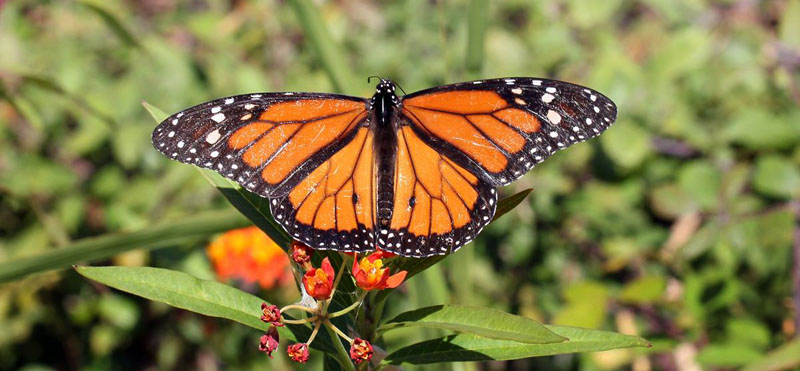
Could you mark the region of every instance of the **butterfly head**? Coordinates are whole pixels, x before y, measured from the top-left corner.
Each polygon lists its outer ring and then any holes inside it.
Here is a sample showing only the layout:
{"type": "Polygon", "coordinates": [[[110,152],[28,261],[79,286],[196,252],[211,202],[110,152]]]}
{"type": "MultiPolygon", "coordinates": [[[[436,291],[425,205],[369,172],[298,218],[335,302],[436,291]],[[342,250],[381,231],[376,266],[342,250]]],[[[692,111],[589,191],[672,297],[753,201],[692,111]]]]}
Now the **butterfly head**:
{"type": "Polygon", "coordinates": [[[396,89],[395,83],[391,80],[387,78],[380,78],[380,81],[376,87],[376,94],[394,94],[396,89]]]}
{"type": "Polygon", "coordinates": [[[387,78],[378,77],[380,80],[376,87],[376,92],[372,99],[372,103],[375,104],[378,100],[382,100],[385,102],[397,103],[398,100],[395,92],[396,90],[396,85],[391,79],[387,78]]]}

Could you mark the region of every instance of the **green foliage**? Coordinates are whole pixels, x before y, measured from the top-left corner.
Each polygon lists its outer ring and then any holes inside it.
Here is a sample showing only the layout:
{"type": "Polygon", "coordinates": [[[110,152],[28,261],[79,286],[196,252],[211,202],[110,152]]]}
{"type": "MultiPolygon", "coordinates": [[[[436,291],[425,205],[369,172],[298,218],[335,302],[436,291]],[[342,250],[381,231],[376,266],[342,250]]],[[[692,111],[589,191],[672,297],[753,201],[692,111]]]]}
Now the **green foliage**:
{"type": "MultiPolygon", "coordinates": [[[[237,369],[291,368],[283,352],[270,364],[256,350],[253,329],[170,310],[168,306],[92,286],[71,271],[28,275],[87,262],[154,266],[214,277],[201,248],[212,233],[250,223],[230,208],[230,203],[284,245],[282,230],[271,224],[262,204],[226,181],[165,159],[150,147],[151,117],[167,116],[144,100],[171,112],[220,96],[257,91],[337,91],[368,95],[373,87],[363,82],[368,75],[391,76],[409,92],[443,83],[500,76],[538,76],[562,79],[590,86],[611,97],[619,106],[619,122],[600,138],[561,152],[500,193],[508,195],[534,190],[468,246],[446,259],[395,259],[390,266],[414,273],[405,286],[371,295],[369,300],[386,303],[384,319],[434,303],[488,307],[545,323],[571,324],[644,336],[655,345],[645,353],[629,351],[516,360],[512,367],[546,369],[625,369],[634,361],[658,369],[661,359],[686,359],[686,367],[786,370],[800,365],[792,296],[792,247],[796,234],[800,148],[797,56],[800,50],[800,0],[774,2],[637,0],[631,1],[492,2],[477,0],[450,2],[227,2],[213,0],[194,2],[8,1],[0,9],[0,236],[0,369],[74,368],[107,369],[141,359],[133,368],[197,368],[201,359],[237,369]]],[[[403,367],[465,354],[475,360],[510,357],[501,341],[427,328],[399,328],[386,332],[380,345],[397,362],[430,345],[441,345],[442,354],[407,359],[403,367]],[[444,340],[488,351],[455,349],[444,340]]],[[[541,355],[544,347],[527,344],[514,348],[517,356],[541,355]]],[[[268,291],[269,302],[288,304],[298,299],[295,292],[282,296],[268,291]]],[[[337,301],[352,300],[352,290],[343,290],[337,301]]],[[[337,364],[334,357],[325,357],[325,367],[337,364]]],[[[320,356],[309,368],[324,366],[320,356]]]]}
{"type": "Polygon", "coordinates": [[[537,322],[503,312],[486,308],[465,306],[440,306],[426,307],[403,313],[386,322],[377,330],[384,332],[395,328],[406,327],[421,327],[436,328],[453,331],[472,334],[491,339],[508,340],[524,343],[537,344],[542,344],[566,341],[567,339],[553,333],[537,322]]]}
{"type": "Polygon", "coordinates": [[[459,361],[504,360],[578,352],[593,351],[632,347],[650,346],[648,342],[641,338],[602,331],[591,330],[562,326],[546,326],[549,330],[558,335],[568,339],[562,342],[547,344],[529,344],[504,340],[491,339],[470,335],[452,335],[444,338],[431,340],[408,346],[388,355],[386,360],[390,363],[400,363],[423,364],[459,361]]]}

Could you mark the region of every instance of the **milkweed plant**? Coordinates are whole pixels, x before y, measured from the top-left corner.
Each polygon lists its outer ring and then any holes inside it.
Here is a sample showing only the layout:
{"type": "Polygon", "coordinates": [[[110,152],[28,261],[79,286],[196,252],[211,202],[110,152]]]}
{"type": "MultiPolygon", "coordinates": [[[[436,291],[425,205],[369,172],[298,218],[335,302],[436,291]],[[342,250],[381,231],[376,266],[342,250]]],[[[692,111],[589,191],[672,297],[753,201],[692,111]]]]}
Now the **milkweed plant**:
{"type": "MultiPolygon", "coordinates": [[[[379,250],[364,254],[356,254],[312,249],[290,238],[271,217],[267,201],[211,171],[200,170],[234,207],[271,238],[289,257],[293,279],[302,295],[296,302],[282,307],[265,301],[249,293],[216,281],[202,280],[178,271],[148,267],[75,267],[78,272],[88,278],[123,291],[208,316],[225,318],[254,328],[252,352],[261,351],[270,359],[284,342],[289,359],[302,364],[314,357],[333,360],[344,370],[375,370],[392,365],[474,361],[507,360],[570,353],[650,346],[648,342],[640,337],[590,329],[542,324],[528,318],[488,308],[444,303],[410,310],[388,318],[384,314],[384,306],[389,295],[403,295],[397,291],[404,282],[447,257],[407,258],[379,250]],[[412,344],[387,343],[383,335],[401,328],[432,328],[447,331],[453,334],[412,344]]],[[[495,219],[511,210],[525,199],[530,189],[500,200],[495,219]]],[[[158,122],[166,116],[154,106],[144,105],[158,122]]]]}

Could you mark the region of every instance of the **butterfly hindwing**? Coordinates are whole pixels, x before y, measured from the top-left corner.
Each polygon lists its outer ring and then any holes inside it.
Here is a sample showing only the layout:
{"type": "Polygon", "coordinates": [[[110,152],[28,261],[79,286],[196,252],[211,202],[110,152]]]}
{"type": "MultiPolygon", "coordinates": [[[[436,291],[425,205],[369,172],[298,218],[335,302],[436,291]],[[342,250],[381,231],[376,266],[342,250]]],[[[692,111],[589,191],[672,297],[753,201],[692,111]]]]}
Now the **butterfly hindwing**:
{"type": "Polygon", "coordinates": [[[381,249],[405,256],[423,257],[450,253],[472,240],[489,222],[495,211],[497,196],[495,188],[427,145],[406,123],[397,131],[398,147],[395,160],[394,207],[389,228],[381,228],[377,237],[381,249]]]}
{"type": "Polygon", "coordinates": [[[357,127],[363,123],[367,114],[366,100],[331,94],[295,93],[261,93],[222,98],[190,108],[169,117],[154,130],[152,138],[154,147],[170,158],[214,170],[238,183],[250,191],[265,197],[273,197],[283,195],[310,172],[353,139],[357,127]]]}
{"type": "Polygon", "coordinates": [[[272,214],[292,237],[316,249],[330,249],[360,252],[374,250],[375,198],[375,170],[373,154],[373,134],[367,126],[358,129],[353,140],[323,162],[284,196],[274,198],[270,201],[272,214]]]}
{"type": "Polygon", "coordinates": [[[442,86],[417,92],[402,98],[403,114],[407,116],[413,128],[433,147],[496,186],[506,185],[522,176],[533,167],[560,149],[596,136],[609,127],[616,119],[616,107],[610,99],[595,91],[581,86],[554,80],[523,78],[506,78],[502,79],[476,81],[442,86]]]}

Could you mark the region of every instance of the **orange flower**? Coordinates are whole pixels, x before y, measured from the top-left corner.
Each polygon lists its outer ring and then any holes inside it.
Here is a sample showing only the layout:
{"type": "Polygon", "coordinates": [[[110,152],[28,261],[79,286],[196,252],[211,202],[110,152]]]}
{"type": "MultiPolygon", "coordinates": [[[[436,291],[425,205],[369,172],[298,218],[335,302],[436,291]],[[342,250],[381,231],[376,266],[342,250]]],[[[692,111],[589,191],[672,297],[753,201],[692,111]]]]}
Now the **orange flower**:
{"type": "Polygon", "coordinates": [[[309,353],[307,344],[303,343],[291,344],[287,349],[287,352],[290,358],[294,361],[300,363],[306,363],[309,357],[309,353]]]}
{"type": "Polygon", "coordinates": [[[355,279],[358,286],[365,290],[382,290],[388,288],[394,288],[400,285],[406,277],[407,271],[402,271],[390,276],[389,268],[383,268],[383,264],[382,259],[387,253],[379,250],[366,257],[362,258],[360,262],[355,258],[352,270],[352,274],[355,279]]]}
{"type": "Polygon", "coordinates": [[[273,242],[266,234],[256,227],[249,227],[228,231],[213,241],[207,248],[207,252],[214,266],[219,279],[225,281],[238,278],[248,284],[257,283],[263,288],[267,289],[277,286],[283,286],[291,282],[292,276],[289,265],[289,261],[284,251],[273,242]]]}
{"type": "Polygon", "coordinates": [[[305,288],[309,295],[318,300],[327,300],[332,293],[334,277],[335,273],[327,257],[322,261],[321,268],[314,268],[307,271],[303,277],[302,281],[305,288]]]}
{"type": "Polygon", "coordinates": [[[368,361],[372,358],[373,352],[373,348],[371,344],[367,341],[356,337],[351,345],[350,352],[351,359],[357,364],[359,364],[364,361],[368,361]]]}

